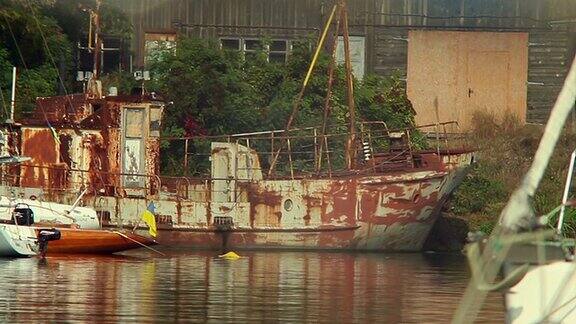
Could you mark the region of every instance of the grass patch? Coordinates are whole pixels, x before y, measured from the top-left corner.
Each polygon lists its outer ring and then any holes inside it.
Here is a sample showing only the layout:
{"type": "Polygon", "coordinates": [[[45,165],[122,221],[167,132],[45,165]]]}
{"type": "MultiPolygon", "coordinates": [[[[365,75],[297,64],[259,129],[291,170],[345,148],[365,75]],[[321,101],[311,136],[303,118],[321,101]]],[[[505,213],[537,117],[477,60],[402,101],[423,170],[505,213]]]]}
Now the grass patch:
{"type": "MultiPolygon", "coordinates": [[[[491,232],[499,217],[510,195],[517,187],[529,168],[544,130],[544,126],[536,125],[522,125],[515,116],[508,115],[500,119],[485,113],[476,113],[473,118],[473,126],[470,136],[470,143],[477,151],[477,163],[465,179],[455,194],[450,207],[450,214],[463,218],[469,223],[471,232],[481,230],[487,233],[491,232]]],[[[561,203],[564,184],[568,170],[569,156],[576,147],[574,125],[570,125],[565,128],[558,142],[551,160],[533,201],[533,207],[537,215],[547,214],[561,203]]],[[[576,211],[572,211],[566,215],[566,234],[574,236],[576,232],[576,211]]],[[[555,225],[554,218],[550,221],[555,225]]]]}

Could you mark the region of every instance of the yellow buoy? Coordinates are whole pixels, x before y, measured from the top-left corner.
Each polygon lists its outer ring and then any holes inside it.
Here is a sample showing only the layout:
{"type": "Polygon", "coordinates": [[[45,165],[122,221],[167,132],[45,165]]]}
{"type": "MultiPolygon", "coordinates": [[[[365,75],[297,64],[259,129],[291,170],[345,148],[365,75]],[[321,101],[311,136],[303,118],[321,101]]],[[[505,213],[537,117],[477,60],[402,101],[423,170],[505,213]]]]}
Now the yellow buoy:
{"type": "Polygon", "coordinates": [[[232,251],[231,251],[227,253],[222,255],[219,255],[219,257],[224,259],[231,260],[236,260],[242,257],[239,256],[239,255],[232,251]]]}

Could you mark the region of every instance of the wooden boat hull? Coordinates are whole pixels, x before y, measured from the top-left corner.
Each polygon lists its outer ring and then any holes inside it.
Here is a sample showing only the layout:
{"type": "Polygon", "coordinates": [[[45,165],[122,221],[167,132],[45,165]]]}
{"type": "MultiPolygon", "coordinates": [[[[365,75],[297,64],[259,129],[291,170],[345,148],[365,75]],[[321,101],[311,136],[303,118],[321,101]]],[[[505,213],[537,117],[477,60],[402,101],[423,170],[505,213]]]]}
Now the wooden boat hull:
{"type": "MultiPolygon", "coordinates": [[[[157,244],[157,242],[149,238],[130,232],[125,232],[102,230],[94,230],[63,228],[56,228],[61,232],[61,236],[60,240],[52,241],[48,243],[48,254],[110,254],[157,244]]],[[[42,228],[37,228],[36,231],[38,231],[42,228]]]]}

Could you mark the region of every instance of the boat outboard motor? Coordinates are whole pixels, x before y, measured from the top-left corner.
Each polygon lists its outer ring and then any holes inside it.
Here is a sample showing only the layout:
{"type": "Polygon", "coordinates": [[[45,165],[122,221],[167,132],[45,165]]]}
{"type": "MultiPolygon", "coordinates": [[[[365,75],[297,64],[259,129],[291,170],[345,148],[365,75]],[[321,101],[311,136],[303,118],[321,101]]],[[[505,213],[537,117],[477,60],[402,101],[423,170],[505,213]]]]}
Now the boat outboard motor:
{"type": "Polygon", "coordinates": [[[33,224],[34,224],[34,213],[30,207],[28,205],[24,204],[18,204],[15,208],[13,212],[13,218],[16,225],[24,225],[29,226],[33,224]]]}
{"type": "Polygon", "coordinates": [[[38,232],[37,236],[39,247],[39,252],[41,257],[45,259],[46,251],[47,253],[48,242],[51,241],[59,240],[61,237],[61,232],[54,228],[50,228],[52,229],[40,229],[38,232]]]}

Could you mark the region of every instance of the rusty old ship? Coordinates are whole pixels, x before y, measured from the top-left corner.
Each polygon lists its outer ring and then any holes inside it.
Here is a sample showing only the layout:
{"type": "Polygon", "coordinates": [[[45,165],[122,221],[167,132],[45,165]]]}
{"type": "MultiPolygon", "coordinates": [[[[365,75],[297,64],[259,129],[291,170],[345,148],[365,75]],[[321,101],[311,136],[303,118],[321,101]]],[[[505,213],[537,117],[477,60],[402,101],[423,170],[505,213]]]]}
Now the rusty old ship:
{"type": "MultiPolygon", "coordinates": [[[[328,134],[326,126],[295,129],[290,127],[291,117],[285,130],[210,137],[160,138],[161,120],[168,105],[155,93],[103,96],[98,80],[98,66],[95,62],[94,74],[86,93],[44,98],[38,98],[36,110],[18,123],[5,125],[4,132],[10,144],[2,149],[30,157],[30,161],[3,169],[0,194],[71,204],[83,191],[82,203],[96,210],[102,227],[123,227],[146,230],[139,218],[150,202],[154,202],[159,233],[156,241],[162,244],[200,248],[277,248],[417,251],[421,249],[442,207],[461,180],[474,157],[470,150],[451,148],[442,140],[429,150],[414,150],[410,138],[415,129],[389,130],[385,122],[357,122],[354,118],[351,69],[347,43],[348,35],[344,26],[350,124],[344,133],[328,134]],[[161,140],[180,143],[185,171],[190,162],[205,166],[208,171],[205,177],[163,176],[160,171],[161,140]]],[[[334,6],[330,20],[335,15],[346,24],[346,11],[343,4],[334,6]]],[[[428,124],[440,140],[449,123],[428,124]]],[[[96,35],[95,60],[98,63],[98,35],[96,35]]],[[[322,47],[326,28],[316,51],[322,47]]],[[[334,55],[329,73],[333,73],[334,55]]]]}
{"type": "MultiPolygon", "coordinates": [[[[92,97],[88,93],[37,99],[38,108],[33,115],[6,129],[12,148],[32,159],[28,162],[6,168],[3,173],[0,194],[72,204],[80,191],[88,190],[82,198],[84,205],[94,208],[103,227],[139,227],[140,216],[151,200],[155,203],[160,243],[175,246],[221,248],[223,244],[236,248],[276,248],[390,250],[412,251],[421,249],[443,205],[463,177],[474,156],[470,151],[437,147],[431,150],[415,151],[404,140],[411,131],[391,131],[382,126],[380,132],[366,128],[358,134],[365,150],[362,161],[352,170],[320,172],[298,172],[294,155],[305,153],[292,151],[282,155],[287,166],[284,173],[272,174],[265,167],[278,151],[269,148],[267,154],[255,150],[259,141],[266,141],[270,146],[279,145],[282,140],[298,143],[296,136],[282,136],[283,131],[234,135],[218,138],[181,138],[186,163],[189,155],[197,155],[210,164],[211,175],[205,178],[187,177],[169,177],[160,175],[160,126],[165,104],[153,95],[92,97]],[[196,139],[209,142],[209,153],[205,155],[187,150],[196,139]],[[376,152],[371,144],[376,138],[388,140],[391,144],[384,152],[376,152]]],[[[330,166],[330,153],[336,151],[325,148],[323,153],[314,144],[327,137],[319,138],[316,128],[298,130],[312,135],[301,135],[299,147],[305,147],[304,140],[312,145],[311,155],[319,162],[324,155],[325,165],[330,166]]]]}

